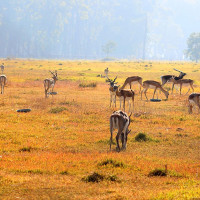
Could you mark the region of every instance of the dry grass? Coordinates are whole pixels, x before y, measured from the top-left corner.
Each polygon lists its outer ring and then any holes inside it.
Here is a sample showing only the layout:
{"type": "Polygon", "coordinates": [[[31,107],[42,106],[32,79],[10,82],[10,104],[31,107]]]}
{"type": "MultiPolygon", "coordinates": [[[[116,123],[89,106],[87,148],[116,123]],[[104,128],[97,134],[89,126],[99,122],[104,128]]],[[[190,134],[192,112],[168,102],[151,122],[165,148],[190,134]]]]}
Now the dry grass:
{"type": "MultiPolygon", "coordinates": [[[[152,102],[141,101],[138,94],[135,100],[135,110],[130,127],[132,131],[128,139],[127,151],[118,153],[114,149],[109,152],[109,116],[115,109],[109,107],[109,98],[108,85],[103,78],[97,77],[108,66],[110,71],[109,77],[113,78],[118,75],[118,81],[121,86],[127,76],[138,75],[146,79],[160,80],[160,76],[164,74],[176,74],[172,68],[177,68],[187,73],[187,78],[195,79],[195,92],[200,91],[200,78],[199,74],[200,64],[177,62],[111,62],[107,63],[83,61],[75,62],[70,61],[26,60],[15,59],[17,60],[4,60],[5,66],[5,73],[8,78],[8,83],[5,89],[5,94],[0,96],[0,114],[1,118],[0,125],[0,193],[1,199],[69,199],[119,199],[185,199],[200,198],[199,186],[200,182],[200,133],[199,116],[196,112],[189,116],[187,112],[187,101],[188,95],[179,96],[178,94],[170,95],[168,101],[152,102]],[[59,93],[45,100],[44,95],[43,80],[50,76],[48,70],[58,70],[58,80],[54,90],[59,93]],[[112,179],[116,177],[121,181],[112,181],[106,180],[95,183],[83,182],[82,179],[96,172],[112,179]],[[155,169],[162,169],[166,164],[171,175],[163,177],[149,177],[148,174],[155,169]],[[151,139],[138,143],[134,138],[140,133],[144,133],[151,139]],[[31,113],[17,113],[16,110],[23,108],[32,108],[31,113]],[[96,87],[79,87],[80,83],[96,83],[96,87]],[[113,167],[113,163],[123,163],[123,167],[113,167]],[[109,160],[108,164],[100,165],[109,160]]],[[[153,91],[149,91],[147,96],[151,97],[153,91]]],[[[162,93],[160,98],[164,98],[162,93]]]]}

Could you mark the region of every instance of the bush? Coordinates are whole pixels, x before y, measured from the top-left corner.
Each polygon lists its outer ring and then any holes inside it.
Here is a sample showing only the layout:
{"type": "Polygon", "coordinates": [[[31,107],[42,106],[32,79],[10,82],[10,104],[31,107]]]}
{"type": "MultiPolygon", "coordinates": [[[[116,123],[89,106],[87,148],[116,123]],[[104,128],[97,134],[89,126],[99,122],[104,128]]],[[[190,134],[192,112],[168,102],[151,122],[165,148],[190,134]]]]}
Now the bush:
{"type": "Polygon", "coordinates": [[[19,152],[30,152],[32,148],[33,147],[24,147],[20,149],[19,148],[19,152]]]}
{"type": "Polygon", "coordinates": [[[90,83],[81,83],[80,82],[79,87],[84,87],[82,88],[89,87],[93,87],[93,88],[97,86],[98,85],[94,82],[90,83]]]}
{"type": "Polygon", "coordinates": [[[149,140],[148,139],[145,133],[138,133],[140,134],[136,135],[135,140],[136,141],[140,142],[145,141],[149,140]]]}
{"type": "Polygon", "coordinates": [[[88,182],[99,182],[104,180],[105,178],[105,176],[97,173],[95,171],[94,173],[82,179],[83,181],[88,182]]]}
{"type": "Polygon", "coordinates": [[[167,176],[167,174],[166,170],[162,169],[155,169],[149,173],[148,176],[167,176]]]}

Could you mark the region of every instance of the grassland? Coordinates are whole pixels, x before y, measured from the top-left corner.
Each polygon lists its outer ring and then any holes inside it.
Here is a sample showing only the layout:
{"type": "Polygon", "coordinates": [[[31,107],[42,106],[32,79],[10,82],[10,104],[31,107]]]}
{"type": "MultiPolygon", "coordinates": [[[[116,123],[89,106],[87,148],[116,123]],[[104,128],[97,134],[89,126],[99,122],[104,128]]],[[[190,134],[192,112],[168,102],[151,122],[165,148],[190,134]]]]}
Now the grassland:
{"type": "MultiPolygon", "coordinates": [[[[200,119],[196,110],[191,116],[187,112],[187,101],[188,95],[170,95],[168,101],[161,101],[160,103],[141,101],[136,89],[135,112],[132,116],[130,128],[133,132],[129,135],[127,150],[121,153],[116,152],[113,144],[113,150],[109,152],[109,116],[115,109],[109,107],[109,87],[104,78],[97,77],[108,66],[110,71],[109,77],[113,78],[117,75],[120,86],[128,76],[139,75],[145,80],[150,79],[159,81],[162,74],[174,74],[173,68],[177,68],[187,73],[187,77],[195,80],[195,92],[200,92],[200,64],[180,62],[104,62],[80,61],[22,60],[15,60],[0,60],[5,63],[5,70],[8,80],[4,95],[0,95],[0,199],[11,200],[15,199],[32,200],[39,199],[43,200],[50,199],[100,199],[104,200],[145,199],[174,199],[178,200],[200,198],[200,119]],[[58,94],[45,100],[43,80],[51,75],[47,70],[58,70],[59,81],[56,83],[55,90],[58,94]],[[153,177],[147,175],[155,169],[164,169],[166,164],[168,168],[168,175],[161,177],[157,176],[153,177]],[[107,178],[96,183],[85,181],[94,172],[107,178]],[[142,142],[138,142],[134,139],[139,132],[147,135],[149,140],[142,142]],[[16,110],[23,108],[32,108],[31,113],[17,113],[16,110]]],[[[149,91],[147,96],[151,96],[153,92],[149,91]]],[[[164,99],[163,94],[159,96],[164,99]]],[[[170,88],[170,84],[166,88],[170,88]]]]}

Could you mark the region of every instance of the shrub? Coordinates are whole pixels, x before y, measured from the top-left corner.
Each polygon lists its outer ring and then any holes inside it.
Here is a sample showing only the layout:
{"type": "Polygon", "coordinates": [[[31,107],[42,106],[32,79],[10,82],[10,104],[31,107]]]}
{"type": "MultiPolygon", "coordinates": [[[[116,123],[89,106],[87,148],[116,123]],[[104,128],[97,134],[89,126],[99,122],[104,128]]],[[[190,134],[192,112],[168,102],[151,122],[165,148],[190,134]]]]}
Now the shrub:
{"type": "Polygon", "coordinates": [[[148,139],[145,133],[138,133],[140,134],[136,135],[135,140],[139,142],[145,141],[149,140],[148,139]]]}
{"type": "Polygon", "coordinates": [[[24,147],[20,149],[19,148],[19,152],[30,152],[32,148],[33,147],[24,147]]]}
{"type": "Polygon", "coordinates": [[[96,87],[98,85],[94,82],[90,83],[81,83],[80,82],[79,87],[84,87],[82,88],[89,87],[96,87]]]}
{"type": "Polygon", "coordinates": [[[67,110],[67,108],[63,107],[54,107],[56,108],[52,108],[50,111],[50,113],[59,113],[65,110],[67,110]]]}
{"type": "Polygon", "coordinates": [[[167,176],[167,171],[163,169],[155,169],[149,173],[148,176],[167,176]]]}
{"type": "Polygon", "coordinates": [[[68,171],[67,172],[66,170],[59,173],[62,175],[68,175],[69,174],[68,171]]]}
{"type": "Polygon", "coordinates": [[[119,181],[118,177],[115,175],[111,175],[107,177],[107,179],[108,181],[117,182],[119,181]]]}
{"type": "Polygon", "coordinates": [[[97,173],[95,171],[94,173],[82,179],[83,181],[88,182],[99,182],[104,180],[105,178],[105,176],[97,173]]]}
{"type": "Polygon", "coordinates": [[[111,165],[113,167],[117,167],[124,168],[125,166],[125,165],[123,162],[119,162],[111,159],[106,159],[106,160],[99,163],[98,166],[104,166],[111,165]]]}

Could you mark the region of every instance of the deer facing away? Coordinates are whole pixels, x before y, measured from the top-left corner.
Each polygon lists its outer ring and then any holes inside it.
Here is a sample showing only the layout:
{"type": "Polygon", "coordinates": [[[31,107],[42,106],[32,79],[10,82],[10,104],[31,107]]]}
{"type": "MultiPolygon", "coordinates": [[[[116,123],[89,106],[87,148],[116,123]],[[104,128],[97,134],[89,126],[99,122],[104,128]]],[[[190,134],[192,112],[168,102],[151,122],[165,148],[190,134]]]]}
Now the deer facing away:
{"type": "Polygon", "coordinates": [[[111,135],[110,140],[110,149],[111,151],[111,146],[113,142],[112,138],[114,129],[115,130],[116,128],[118,132],[117,133],[116,139],[117,145],[116,149],[117,151],[124,150],[126,149],[127,137],[131,130],[128,130],[128,128],[130,124],[130,116],[132,115],[129,116],[124,112],[120,110],[118,111],[113,112],[111,116],[110,117],[110,131],[111,135]],[[120,148],[119,142],[119,138],[120,140],[121,138],[122,148],[120,148]]]}

